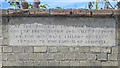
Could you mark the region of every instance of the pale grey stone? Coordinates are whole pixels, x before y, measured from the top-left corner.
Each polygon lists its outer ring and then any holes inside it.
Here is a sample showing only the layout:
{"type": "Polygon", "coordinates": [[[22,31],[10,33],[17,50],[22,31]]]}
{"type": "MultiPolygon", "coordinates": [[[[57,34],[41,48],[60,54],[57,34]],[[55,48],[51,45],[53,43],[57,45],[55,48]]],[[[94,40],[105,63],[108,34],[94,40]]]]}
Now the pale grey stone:
{"type": "Polygon", "coordinates": [[[118,49],[119,51],[118,46],[114,46],[116,47],[112,47],[112,53],[118,53],[118,49]]]}
{"type": "Polygon", "coordinates": [[[54,53],[48,53],[47,55],[47,59],[50,60],[54,60],[54,56],[55,58],[54,53]]]}
{"type": "Polygon", "coordinates": [[[55,60],[59,60],[57,61],[61,60],[64,60],[65,59],[64,54],[60,53],[56,53],[55,56],[55,60]]]}
{"type": "Polygon", "coordinates": [[[39,62],[34,62],[34,66],[48,66],[48,61],[37,61],[39,62]]]}
{"type": "Polygon", "coordinates": [[[43,57],[43,54],[39,53],[30,53],[29,56],[29,60],[34,61],[44,60],[46,57],[43,57]]]}
{"type": "Polygon", "coordinates": [[[57,47],[49,47],[49,52],[52,53],[56,53],[57,51],[57,47]]]}
{"type": "Polygon", "coordinates": [[[90,51],[93,52],[101,52],[100,47],[90,47],[90,51]]]}
{"type": "Polygon", "coordinates": [[[11,61],[2,61],[2,66],[13,66],[13,62],[11,61]]]}
{"type": "Polygon", "coordinates": [[[7,47],[9,46],[5,47],[7,46],[3,47],[3,52],[12,52],[12,47],[7,47]]]}
{"type": "Polygon", "coordinates": [[[77,53],[79,54],[75,54],[75,59],[78,60],[87,60],[88,58],[87,54],[81,53],[77,53]]]}
{"type": "Polygon", "coordinates": [[[33,53],[33,47],[27,46],[28,47],[24,47],[24,52],[27,53],[33,53]]]}
{"type": "Polygon", "coordinates": [[[34,52],[46,52],[47,51],[47,47],[34,47],[34,52]]]}
{"type": "Polygon", "coordinates": [[[17,46],[13,47],[13,52],[25,53],[24,52],[24,47],[20,47],[18,46],[16,47],[17,46]]]}
{"type": "Polygon", "coordinates": [[[63,53],[69,52],[68,51],[68,47],[63,47],[65,46],[61,47],[58,47],[58,52],[63,53]]]}
{"type": "Polygon", "coordinates": [[[18,60],[21,61],[28,61],[28,53],[19,53],[18,56],[18,60]]]}
{"type": "Polygon", "coordinates": [[[70,62],[68,61],[60,61],[59,66],[70,66],[70,62]]]}
{"type": "Polygon", "coordinates": [[[79,66],[90,66],[90,61],[80,61],[79,66]]]}
{"type": "Polygon", "coordinates": [[[80,62],[79,64],[79,61],[70,61],[70,66],[79,66],[80,62]]]}
{"type": "Polygon", "coordinates": [[[71,60],[69,61],[73,60],[71,61],[75,60],[75,54],[73,53],[66,53],[65,56],[65,60],[71,60]]]}
{"type": "Polygon", "coordinates": [[[118,66],[118,61],[108,61],[106,62],[102,62],[102,66],[118,66]]]}
{"type": "Polygon", "coordinates": [[[108,57],[106,53],[99,53],[101,54],[97,54],[97,59],[100,60],[108,60],[108,57]]]}
{"type": "Polygon", "coordinates": [[[59,62],[57,61],[49,61],[48,64],[48,66],[58,66],[59,62]]]}
{"type": "Polygon", "coordinates": [[[18,60],[18,54],[16,53],[9,53],[8,56],[8,60],[13,61],[14,60],[18,60]]]}
{"type": "Polygon", "coordinates": [[[2,53],[2,60],[4,61],[8,60],[8,58],[7,53],[2,53]]]}
{"type": "Polygon", "coordinates": [[[108,60],[114,60],[112,61],[117,60],[118,60],[118,56],[119,58],[118,53],[114,53],[112,54],[108,54],[108,60]]]}

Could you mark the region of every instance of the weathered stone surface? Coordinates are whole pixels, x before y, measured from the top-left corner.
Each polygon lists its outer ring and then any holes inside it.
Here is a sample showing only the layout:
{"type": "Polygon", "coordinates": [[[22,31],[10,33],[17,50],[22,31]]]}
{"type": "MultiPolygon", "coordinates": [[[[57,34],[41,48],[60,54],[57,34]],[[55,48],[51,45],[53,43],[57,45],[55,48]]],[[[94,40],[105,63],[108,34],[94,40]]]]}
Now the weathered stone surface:
{"type": "Polygon", "coordinates": [[[29,47],[24,47],[24,52],[27,53],[33,53],[33,47],[27,46],[29,47]]]}
{"type": "Polygon", "coordinates": [[[79,65],[82,66],[90,66],[90,62],[88,61],[80,61],[79,65]]]}
{"type": "Polygon", "coordinates": [[[91,61],[90,64],[90,66],[102,66],[102,62],[100,61],[94,60],[96,61],[91,61]]]}
{"type": "Polygon", "coordinates": [[[101,52],[100,47],[90,47],[90,51],[93,52],[101,52]]]}
{"type": "Polygon", "coordinates": [[[2,53],[2,60],[4,61],[8,60],[8,58],[7,53],[2,53]]]}
{"type": "Polygon", "coordinates": [[[13,52],[24,53],[24,47],[17,47],[19,46],[15,47],[17,46],[13,47],[13,52]]]}
{"type": "Polygon", "coordinates": [[[54,53],[48,53],[47,55],[47,59],[50,60],[54,60],[54,56],[55,58],[54,53]]]}
{"type": "Polygon", "coordinates": [[[79,61],[70,61],[70,66],[79,66],[79,61]]]}
{"type": "Polygon", "coordinates": [[[84,47],[86,46],[82,46],[78,47],[75,47],[75,52],[82,52],[80,53],[85,52],[89,52],[90,50],[90,49],[88,46],[84,47]]]}
{"type": "Polygon", "coordinates": [[[75,60],[75,54],[73,53],[66,53],[65,56],[65,60],[70,60],[68,61],[75,60]]]}
{"type": "Polygon", "coordinates": [[[23,66],[29,66],[31,68],[30,66],[34,66],[34,62],[32,61],[24,61],[23,64],[23,66]]]}
{"type": "Polygon", "coordinates": [[[58,66],[59,62],[57,61],[49,61],[48,64],[48,66],[58,66]]]}
{"type": "Polygon", "coordinates": [[[59,66],[70,66],[70,62],[68,61],[60,61],[59,66]]]}
{"type": "Polygon", "coordinates": [[[57,61],[64,60],[65,59],[64,54],[60,53],[56,53],[55,56],[55,60],[59,60],[57,61]]]}
{"type": "Polygon", "coordinates": [[[47,51],[47,47],[34,47],[34,52],[46,52],[47,51]]]}
{"type": "Polygon", "coordinates": [[[18,54],[16,53],[9,53],[8,56],[8,60],[12,61],[17,60],[18,60],[18,54]]]}
{"type": "Polygon", "coordinates": [[[57,47],[48,47],[50,53],[56,53],[57,51],[57,47]]]}
{"type": "Polygon", "coordinates": [[[48,61],[37,61],[39,62],[34,62],[34,66],[48,66],[48,61]]]}
{"type": "Polygon", "coordinates": [[[97,60],[108,60],[107,54],[105,53],[99,53],[101,54],[97,54],[97,60]]]}
{"type": "Polygon", "coordinates": [[[45,59],[46,58],[42,56],[44,55],[40,53],[30,53],[29,56],[29,60],[33,61],[37,61],[45,59]]]}
{"type": "Polygon", "coordinates": [[[118,66],[118,61],[108,61],[106,62],[102,62],[102,66],[118,66]]]}
{"type": "Polygon", "coordinates": [[[18,56],[18,60],[21,61],[28,61],[28,53],[19,53],[18,56]]]}
{"type": "Polygon", "coordinates": [[[2,61],[2,66],[13,66],[13,62],[11,61],[2,61]]]}
{"type": "Polygon", "coordinates": [[[58,52],[63,53],[69,52],[68,49],[68,47],[63,47],[65,46],[61,47],[58,47],[58,52]]]}
{"type": "Polygon", "coordinates": [[[112,53],[118,53],[118,46],[114,46],[116,47],[112,47],[112,53]]]}
{"type": "Polygon", "coordinates": [[[118,60],[118,53],[114,53],[112,54],[108,54],[108,60],[114,60],[112,61],[117,60],[118,60]]]}
{"type": "Polygon", "coordinates": [[[8,47],[3,47],[3,52],[12,52],[12,47],[10,47],[6,46],[8,47]]]}
{"type": "Polygon", "coordinates": [[[83,61],[88,60],[95,60],[96,59],[96,55],[91,53],[77,53],[79,54],[75,54],[75,59],[80,60],[85,60],[83,61]]]}

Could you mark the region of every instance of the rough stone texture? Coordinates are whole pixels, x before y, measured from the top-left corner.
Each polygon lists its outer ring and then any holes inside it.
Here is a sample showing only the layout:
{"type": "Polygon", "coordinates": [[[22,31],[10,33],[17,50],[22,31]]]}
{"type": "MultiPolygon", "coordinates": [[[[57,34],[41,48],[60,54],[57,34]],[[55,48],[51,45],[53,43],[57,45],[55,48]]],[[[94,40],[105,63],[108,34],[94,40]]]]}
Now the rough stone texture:
{"type": "Polygon", "coordinates": [[[13,47],[13,52],[24,53],[24,47],[20,47],[16,46],[17,47],[13,47]]]}
{"type": "MultiPolygon", "coordinates": [[[[118,61],[120,54],[119,52],[120,48],[116,45],[117,46],[110,47],[104,46],[106,47],[94,46],[82,46],[53,46],[35,46],[1,46],[0,52],[2,52],[1,55],[2,58],[1,59],[3,60],[1,65],[6,66],[118,66],[118,61]]],[[[21,21],[18,21],[20,20],[16,18],[15,22],[20,22],[22,21],[22,18],[20,18],[21,21]]],[[[6,38],[2,43],[4,44],[8,42],[8,41],[6,38]]],[[[6,32],[6,29],[8,27],[3,27],[4,31],[5,30],[4,32],[6,32]]],[[[25,20],[27,18],[24,18],[25,22],[29,22],[25,20]]],[[[7,38],[7,34],[3,36],[7,38]]],[[[96,21],[94,18],[92,18],[93,20],[96,21]]],[[[35,17],[33,21],[37,20],[35,19],[35,17]]],[[[119,40],[120,38],[116,40],[120,41],[119,40]]],[[[14,21],[13,19],[12,23],[14,21]]],[[[55,23],[59,21],[54,22],[55,23]]],[[[116,38],[120,37],[120,36],[119,36],[116,38]]],[[[119,45],[120,42],[118,42],[119,45]]],[[[101,22],[100,20],[99,22],[101,22]]],[[[49,23],[51,23],[50,21],[49,23]]],[[[119,63],[120,65],[120,62],[119,63]]]]}
{"type": "Polygon", "coordinates": [[[33,53],[33,47],[24,47],[24,52],[27,53],[33,53]]]}
{"type": "Polygon", "coordinates": [[[59,64],[59,66],[70,66],[70,62],[68,61],[61,61],[59,64]]]}
{"type": "Polygon", "coordinates": [[[50,53],[56,53],[57,51],[57,47],[50,47],[48,48],[50,53]]]}
{"type": "Polygon", "coordinates": [[[114,53],[112,54],[108,54],[108,60],[114,60],[112,61],[117,60],[118,60],[118,53],[114,53]]]}
{"type": "Polygon", "coordinates": [[[3,47],[3,52],[12,52],[12,47],[3,47]]]}
{"type": "Polygon", "coordinates": [[[57,61],[49,61],[48,64],[48,66],[58,66],[59,64],[59,62],[57,61]]]}
{"type": "Polygon", "coordinates": [[[65,59],[64,54],[60,53],[56,53],[55,56],[55,60],[59,60],[57,61],[64,60],[65,59]]]}
{"type": "Polygon", "coordinates": [[[97,59],[100,60],[107,60],[107,58],[108,58],[106,53],[99,53],[101,54],[97,54],[97,59]]]}
{"type": "Polygon", "coordinates": [[[58,52],[63,53],[69,52],[68,47],[58,47],[58,52]]]}
{"type": "Polygon", "coordinates": [[[47,48],[45,47],[34,47],[34,52],[46,52],[47,50],[47,48]]]}
{"type": "Polygon", "coordinates": [[[102,62],[102,66],[118,66],[118,61],[108,61],[106,62],[102,62]]]}

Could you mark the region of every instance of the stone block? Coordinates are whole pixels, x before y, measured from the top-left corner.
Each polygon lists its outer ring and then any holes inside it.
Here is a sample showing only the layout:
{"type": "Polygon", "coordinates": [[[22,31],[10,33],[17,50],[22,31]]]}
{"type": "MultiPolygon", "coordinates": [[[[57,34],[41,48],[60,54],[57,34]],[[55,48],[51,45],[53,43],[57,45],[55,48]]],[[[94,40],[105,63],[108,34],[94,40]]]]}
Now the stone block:
{"type": "Polygon", "coordinates": [[[47,52],[47,47],[34,47],[34,52],[47,52]]]}
{"type": "Polygon", "coordinates": [[[57,51],[57,47],[48,47],[50,53],[56,53],[57,51]]]}
{"type": "Polygon", "coordinates": [[[24,47],[24,52],[27,53],[33,53],[33,47],[27,46],[29,47],[24,47]]]}
{"type": "Polygon", "coordinates": [[[90,62],[88,61],[80,61],[79,64],[79,66],[90,66],[90,62]]]}
{"type": "Polygon", "coordinates": [[[13,62],[13,66],[24,66],[24,65],[23,61],[11,61],[13,62]]]}
{"type": "Polygon", "coordinates": [[[48,66],[58,66],[59,62],[57,61],[49,61],[48,64],[48,66]]]}
{"type": "Polygon", "coordinates": [[[99,53],[101,54],[97,54],[97,59],[101,61],[102,60],[108,60],[108,57],[106,53],[99,53]]]}
{"type": "Polygon", "coordinates": [[[24,61],[23,64],[23,66],[29,66],[31,68],[31,66],[34,66],[34,62],[32,61],[24,61]]]}
{"type": "Polygon", "coordinates": [[[54,53],[48,53],[47,56],[47,60],[54,60],[54,53]]]}
{"type": "Polygon", "coordinates": [[[64,54],[60,53],[56,53],[54,57],[56,58],[54,59],[60,61],[65,59],[64,54]]]}
{"type": "Polygon", "coordinates": [[[69,52],[75,52],[75,47],[69,47],[69,52]]]}
{"type": "Polygon", "coordinates": [[[18,54],[16,53],[9,53],[8,56],[8,60],[12,61],[17,60],[18,60],[18,54]]]}
{"type": "Polygon", "coordinates": [[[13,52],[24,53],[24,47],[20,47],[17,46],[13,47],[13,52]]]}
{"type": "Polygon", "coordinates": [[[96,61],[91,61],[90,64],[90,66],[102,66],[102,65],[101,61],[100,61],[94,60],[96,61]]]}
{"type": "Polygon", "coordinates": [[[107,53],[111,53],[111,47],[102,47],[101,50],[101,52],[107,53]]]}
{"type": "Polygon", "coordinates": [[[28,61],[28,53],[19,53],[18,56],[18,60],[21,61],[28,61]]]}
{"type": "Polygon", "coordinates": [[[117,60],[118,60],[118,53],[114,53],[112,54],[108,54],[108,60],[114,60],[112,61],[117,60]]]}
{"type": "Polygon", "coordinates": [[[13,66],[13,62],[11,61],[2,61],[2,66],[13,66]]]}
{"type": "Polygon", "coordinates": [[[108,61],[106,62],[102,62],[102,66],[118,66],[118,61],[108,61]]]}
{"type": "Polygon", "coordinates": [[[4,61],[8,60],[7,55],[7,53],[2,53],[2,60],[4,61]]]}
{"type": "Polygon", "coordinates": [[[74,60],[75,60],[75,54],[73,53],[66,53],[65,56],[65,60],[71,60],[69,61],[74,60]]]}
{"type": "Polygon", "coordinates": [[[8,47],[3,47],[3,52],[12,52],[12,47],[10,47],[6,46],[8,47]]]}
{"type": "Polygon", "coordinates": [[[65,46],[61,47],[58,47],[58,52],[63,53],[69,52],[69,48],[67,47],[63,47],[65,46]]]}
{"type": "Polygon", "coordinates": [[[70,66],[79,66],[79,61],[70,61],[70,66]]]}
{"type": "Polygon", "coordinates": [[[37,61],[42,60],[46,57],[43,57],[43,54],[39,53],[30,53],[29,56],[29,60],[33,61],[37,61]]]}
{"type": "Polygon", "coordinates": [[[68,61],[60,61],[59,66],[70,66],[70,62],[68,61]]]}
{"type": "Polygon", "coordinates": [[[83,46],[79,47],[79,51],[77,52],[89,52],[90,51],[90,47],[86,46],[85,48],[84,46],[82,47],[83,46]]]}
{"type": "Polygon", "coordinates": [[[93,52],[101,52],[100,47],[90,47],[90,51],[93,52]]]}
{"type": "Polygon", "coordinates": [[[48,61],[37,61],[39,62],[34,62],[34,66],[48,66],[48,61]]]}
{"type": "Polygon", "coordinates": [[[79,54],[75,54],[75,59],[78,60],[82,60],[80,61],[85,60],[95,60],[96,59],[96,55],[91,53],[77,53],[79,54]]]}
{"type": "MultiPolygon", "coordinates": [[[[2,46],[0,46],[0,54],[2,51],[2,46]]],[[[1,41],[1,40],[0,39],[0,41],[1,41]]],[[[1,44],[1,43],[0,42],[0,44],[1,44]]]]}
{"type": "Polygon", "coordinates": [[[112,53],[118,53],[118,46],[114,46],[116,47],[112,47],[112,53]]]}

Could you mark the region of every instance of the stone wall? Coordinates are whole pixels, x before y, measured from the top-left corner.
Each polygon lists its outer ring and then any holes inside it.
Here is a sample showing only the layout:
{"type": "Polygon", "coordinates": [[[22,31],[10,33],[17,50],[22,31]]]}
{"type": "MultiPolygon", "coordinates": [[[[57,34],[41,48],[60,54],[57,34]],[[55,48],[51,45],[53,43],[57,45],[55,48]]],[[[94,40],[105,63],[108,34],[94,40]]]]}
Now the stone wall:
{"type": "MultiPolygon", "coordinates": [[[[116,35],[117,33],[116,42],[116,46],[56,46],[46,46],[42,45],[38,46],[11,46],[9,45],[8,34],[8,25],[10,21],[14,21],[15,24],[22,22],[20,23],[40,21],[40,18],[42,17],[31,18],[33,17],[3,17],[2,20],[3,20],[2,25],[3,32],[1,33],[3,34],[2,37],[3,37],[1,49],[2,59],[2,66],[89,66],[113,66],[118,67],[120,63],[118,62],[119,60],[120,52],[119,54],[120,49],[119,44],[120,43],[119,38],[120,31],[119,27],[120,27],[119,23],[120,21],[120,17],[112,17],[106,18],[106,22],[107,21],[111,19],[114,19],[116,24],[116,35]],[[24,18],[24,22],[23,20],[24,18]]],[[[88,23],[91,18],[89,17],[84,17],[82,18],[88,20],[88,23]]],[[[97,18],[93,17],[92,19],[96,20],[97,19],[102,19],[99,17],[97,18]]],[[[66,21],[65,22],[66,24],[66,21]]]]}

